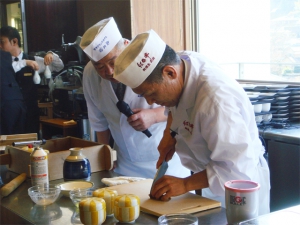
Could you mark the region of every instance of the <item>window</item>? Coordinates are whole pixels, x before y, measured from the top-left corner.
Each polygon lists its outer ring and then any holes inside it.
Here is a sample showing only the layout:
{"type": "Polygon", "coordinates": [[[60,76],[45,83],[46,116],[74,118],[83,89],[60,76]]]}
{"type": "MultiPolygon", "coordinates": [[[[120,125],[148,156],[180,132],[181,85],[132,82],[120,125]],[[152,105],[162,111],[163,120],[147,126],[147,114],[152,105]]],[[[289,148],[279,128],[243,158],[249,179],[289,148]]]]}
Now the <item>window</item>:
{"type": "Polygon", "coordinates": [[[228,74],[236,79],[274,81],[300,82],[300,0],[194,0],[196,11],[196,18],[197,22],[196,29],[197,51],[217,62],[226,70],[228,74]]]}

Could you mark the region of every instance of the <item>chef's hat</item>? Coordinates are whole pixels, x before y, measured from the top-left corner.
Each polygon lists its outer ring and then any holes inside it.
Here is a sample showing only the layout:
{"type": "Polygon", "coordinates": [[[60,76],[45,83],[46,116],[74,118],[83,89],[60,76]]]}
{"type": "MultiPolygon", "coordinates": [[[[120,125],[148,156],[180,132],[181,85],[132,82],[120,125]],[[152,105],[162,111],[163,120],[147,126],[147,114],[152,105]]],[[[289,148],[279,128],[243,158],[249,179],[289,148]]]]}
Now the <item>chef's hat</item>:
{"type": "Polygon", "coordinates": [[[162,40],[154,30],[150,30],[146,32],[139,34],[135,38],[125,49],[117,58],[115,62],[114,73],[114,78],[124,84],[132,88],[135,88],[142,84],[155,68],[160,60],[164,52],[166,47],[166,43],[162,40]]]}
{"type": "Polygon", "coordinates": [[[109,17],[111,18],[104,19],[100,21],[91,27],[86,31],[82,37],[80,44],[80,46],[87,55],[93,60],[97,62],[107,55],[116,45],[122,38],[122,35],[121,35],[113,17],[109,17]]]}

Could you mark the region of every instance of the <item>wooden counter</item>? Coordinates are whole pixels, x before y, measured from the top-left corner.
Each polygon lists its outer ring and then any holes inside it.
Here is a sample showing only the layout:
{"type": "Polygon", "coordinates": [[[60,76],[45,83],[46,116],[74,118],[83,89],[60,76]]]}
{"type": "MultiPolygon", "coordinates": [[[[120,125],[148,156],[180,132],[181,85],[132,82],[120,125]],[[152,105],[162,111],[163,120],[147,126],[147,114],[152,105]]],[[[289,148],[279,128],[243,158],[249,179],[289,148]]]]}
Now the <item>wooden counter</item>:
{"type": "Polygon", "coordinates": [[[55,118],[53,119],[48,119],[40,121],[41,128],[42,134],[42,138],[48,140],[48,139],[52,139],[52,136],[57,135],[61,135],[64,137],[69,136],[78,137],[78,128],[77,123],[75,124],[64,123],[69,121],[71,120],[67,120],[59,118],[55,118]]]}

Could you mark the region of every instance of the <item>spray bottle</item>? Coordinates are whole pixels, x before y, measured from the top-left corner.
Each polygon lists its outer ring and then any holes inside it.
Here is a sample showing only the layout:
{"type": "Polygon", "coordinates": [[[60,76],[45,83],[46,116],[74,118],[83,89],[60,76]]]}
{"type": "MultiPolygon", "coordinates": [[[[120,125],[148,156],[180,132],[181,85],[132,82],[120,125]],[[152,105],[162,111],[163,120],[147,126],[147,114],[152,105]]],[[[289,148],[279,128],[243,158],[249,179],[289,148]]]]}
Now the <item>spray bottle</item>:
{"type": "Polygon", "coordinates": [[[31,178],[32,186],[39,185],[49,184],[48,163],[48,154],[39,146],[47,141],[43,140],[38,140],[38,141],[18,142],[13,143],[13,146],[25,145],[29,144],[33,144],[34,148],[33,152],[30,155],[30,174],[31,178]]]}

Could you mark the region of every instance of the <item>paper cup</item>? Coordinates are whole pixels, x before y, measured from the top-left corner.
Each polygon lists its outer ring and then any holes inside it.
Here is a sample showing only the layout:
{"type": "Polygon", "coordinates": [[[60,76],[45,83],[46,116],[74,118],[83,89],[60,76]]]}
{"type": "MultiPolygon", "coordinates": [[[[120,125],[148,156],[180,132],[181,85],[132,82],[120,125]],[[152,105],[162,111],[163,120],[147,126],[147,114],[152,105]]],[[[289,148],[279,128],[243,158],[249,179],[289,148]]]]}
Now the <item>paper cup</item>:
{"type": "Polygon", "coordinates": [[[260,185],[255,182],[247,180],[232,180],[226,182],[224,186],[225,186],[225,194],[226,214],[227,220],[229,224],[238,222],[254,218],[258,216],[259,200],[259,193],[260,185]]]}

